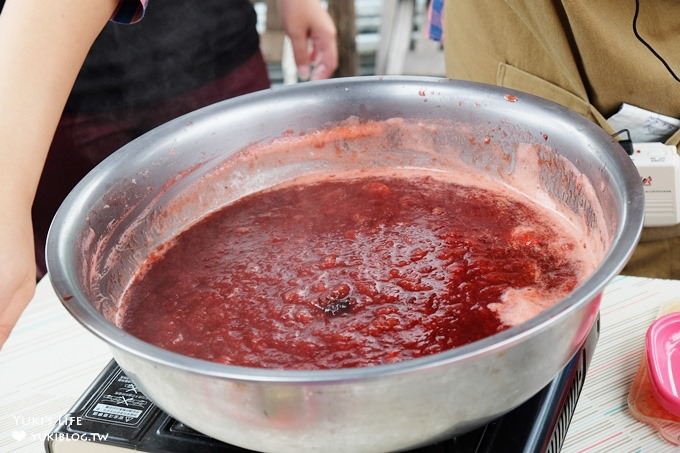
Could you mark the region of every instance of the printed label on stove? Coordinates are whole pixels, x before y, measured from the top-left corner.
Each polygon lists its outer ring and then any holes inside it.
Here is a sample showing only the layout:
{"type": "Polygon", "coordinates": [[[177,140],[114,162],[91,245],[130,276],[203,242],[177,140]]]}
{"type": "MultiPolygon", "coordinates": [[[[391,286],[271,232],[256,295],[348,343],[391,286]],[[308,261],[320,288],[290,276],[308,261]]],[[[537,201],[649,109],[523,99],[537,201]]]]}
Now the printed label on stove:
{"type": "Polygon", "coordinates": [[[138,410],[125,408],[123,407],[113,406],[106,404],[97,404],[92,412],[95,414],[102,417],[108,417],[112,416],[117,417],[123,417],[127,421],[138,418],[144,411],[138,410]]]}
{"type": "Polygon", "coordinates": [[[155,406],[145,395],[138,390],[136,385],[119,369],[108,379],[99,395],[88,405],[84,415],[85,419],[104,421],[108,423],[129,426],[138,426],[155,406]]]}

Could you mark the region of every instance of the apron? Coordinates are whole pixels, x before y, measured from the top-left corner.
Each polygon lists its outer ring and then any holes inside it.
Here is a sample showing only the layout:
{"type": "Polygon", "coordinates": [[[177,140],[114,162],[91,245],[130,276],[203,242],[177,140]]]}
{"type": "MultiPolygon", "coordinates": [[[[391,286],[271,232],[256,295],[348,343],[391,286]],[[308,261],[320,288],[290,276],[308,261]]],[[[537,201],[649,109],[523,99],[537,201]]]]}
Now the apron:
{"type": "MultiPolygon", "coordinates": [[[[604,119],[615,113],[623,102],[680,119],[680,85],[661,59],[680,77],[680,0],[640,0],[637,24],[638,34],[656,51],[657,56],[634,35],[633,24],[636,7],[635,0],[476,0],[447,0],[445,4],[444,46],[447,77],[493,84],[534,94],[561,104],[595,122],[610,134],[614,132],[604,119]]],[[[631,274],[651,276],[680,278],[680,225],[665,227],[644,228],[638,249],[627,267],[631,274]]],[[[665,142],[677,146],[680,142],[680,130],[665,142]]]]}

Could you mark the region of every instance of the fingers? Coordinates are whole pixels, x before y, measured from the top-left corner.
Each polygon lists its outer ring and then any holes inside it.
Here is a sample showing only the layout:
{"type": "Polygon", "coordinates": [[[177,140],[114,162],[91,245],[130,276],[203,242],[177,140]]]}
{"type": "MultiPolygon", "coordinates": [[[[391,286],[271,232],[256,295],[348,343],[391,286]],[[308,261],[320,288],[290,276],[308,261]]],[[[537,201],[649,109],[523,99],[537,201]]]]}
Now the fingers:
{"type": "Polygon", "coordinates": [[[329,78],[337,68],[338,64],[338,55],[335,29],[331,32],[327,30],[324,34],[318,36],[313,39],[314,51],[316,55],[311,76],[311,80],[317,80],[329,78]]]}
{"type": "Polygon", "coordinates": [[[318,0],[280,0],[279,9],[286,32],[291,41],[294,58],[298,69],[298,77],[303,80],[311,79],[316,80],[330,77],[338,65],[338,56],[335,24],[327,11],[323,8],[318,0]]]}
{"type": "Polygon", "coordinates": [[[0,248],[6,251],[5,256],[10,257],[8,261],[9,266],[0,273],[0,350],[7,339],[22,313],[34,294],[36,285],[36,268],[33,260],[32,247],[21,248],[21,241],[15,241],[19,250],[18,254],[12,253],[17,251],[12,248],[0,248]],[[10,259],[14,255],[19,259],[10,259]]]}
{"type": "Polygon", "coordinates": [[[0,350],[7,339],[22,313],[34,294],[35,288],[35,283],[31,284],[27,284],[11,298],[6,306],[0,309],[0,350]]]}
{"type": "Polygon", "coordinates": [[[329,78],[337,68],[338,64],[338,55],[335,31],[334,27],[330,28],[325,27],[318,29],[312,29],[310,36],[290,36],[294,55],[298,70],[298,75],[301,80],[317,80],[329,78]]]}
{"type": "Polygon", "coordinates": [[[298,76],[301,80],[306,80],[310,77],[311,54],[311,50],[309,47],[309,42],[306,34],[300,33],[300,30],[295,30],[295,32],[289,32],[288,35],[291,41],[294,58],[297,66],[298,76]]]}
{"type": "Polygon", "coordinates": [[[31,205],[21,202],[15,192],[4,186],[0,186],[0,194],[9,194],[5,197],[0,196],[0,212],[7,213],[0,225],[0,256],[2,261],[0,265],[0,346],[5,342],[17,320],[33,296],[36,284],[36,270],[33,238],[30,211],[31,205]]]}

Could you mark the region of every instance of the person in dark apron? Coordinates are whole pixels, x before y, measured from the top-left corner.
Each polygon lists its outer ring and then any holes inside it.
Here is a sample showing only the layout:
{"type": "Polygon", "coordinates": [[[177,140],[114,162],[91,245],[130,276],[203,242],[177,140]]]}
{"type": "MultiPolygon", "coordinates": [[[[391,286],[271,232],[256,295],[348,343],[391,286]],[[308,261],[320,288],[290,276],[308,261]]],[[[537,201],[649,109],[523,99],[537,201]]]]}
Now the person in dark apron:
{"type": "Polygon", "coordinates": [[[44,253],[47,232],[54,214],[70,190],[97,164],[128,142],[159,125],[183,114],[218,101],[269,87],[270,83],[266,64],[259,49],[259,35],[256,29],[256,13],[250,0],[202,0],[200,7],[188,0],[162,0],[162,4],[152,1],[142,20],[134,25],[109,22],[93,45],[76,80],[55,133],[40,180],[32,211],[36,256],[39,274],[46,273],[44,253]]]}
{"type": "MultiPolygon", "coordinates": [[[[625,104],[674,118],[680,117],[680,2],[673,0],[599,0],[586,2],[574,0],[554,0],[538,2],[530,0],[444,0],[444,45],[447,77],[489,83],[530,93],[555,101],[583,115],[611,133],[615,132],[607,120],[625,104]]],[[[630,275],[680,279],[680,225],[644,228],[641,241],[623,273],[630,275]]],[[[663,137],[661,141],[676,147],[680,141],[680,129],[663,137]]]]}
{"type": "MultiPolygon", "coordinates": [[[[85,174],[114,151],[145,132],[177,116],[218,101],[269,87],[268,71],[260,51],[255,11],[251,0],[164,0],[146,5],[148,0],[71,0],[67,2],[44,2],[40,0],[0,0],[0,211],[3,217],[0,230],[0,347],[34,292],[37,277],[45,273],[44,252],[45,238],[53,215],[66,195],[85,174]],[[111,19],[120,22],[140,22],[134,25],[112,23],[111,19]]],[[[279,10],[286,33],[290,36],[296,62],[304,72],[314,62],[313,78],[328,78],[338,65],[334,22],[318,0],[279,0],[279,10]]]]}

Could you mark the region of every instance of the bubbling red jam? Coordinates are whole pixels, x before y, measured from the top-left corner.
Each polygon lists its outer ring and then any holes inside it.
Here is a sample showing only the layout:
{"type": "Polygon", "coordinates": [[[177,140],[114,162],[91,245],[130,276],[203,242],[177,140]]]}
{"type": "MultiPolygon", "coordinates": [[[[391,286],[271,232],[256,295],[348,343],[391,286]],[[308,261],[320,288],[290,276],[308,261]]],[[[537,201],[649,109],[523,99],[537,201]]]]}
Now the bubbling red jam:
{"type": "Polygon", "coordinates": [[[183,354],[225,364],[278,369],[323,369],[357,367],[401,361],[444,351],[490,336],[509,327],[498,314],[507,290],[530,289],[536,294],[551,294],[553,304],[578,285],[577,264],[568,258],[574,247],[535,207],[493,191],[422,176],[377,176],[291,185],[248,196],[214,213],[179,235],[170,247],[152,257],[126,293],[122,328],[149,343],[183,354]]]}

